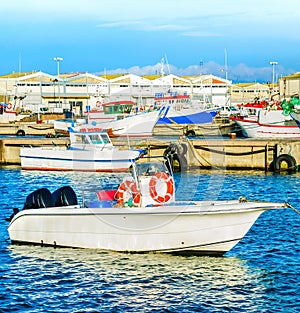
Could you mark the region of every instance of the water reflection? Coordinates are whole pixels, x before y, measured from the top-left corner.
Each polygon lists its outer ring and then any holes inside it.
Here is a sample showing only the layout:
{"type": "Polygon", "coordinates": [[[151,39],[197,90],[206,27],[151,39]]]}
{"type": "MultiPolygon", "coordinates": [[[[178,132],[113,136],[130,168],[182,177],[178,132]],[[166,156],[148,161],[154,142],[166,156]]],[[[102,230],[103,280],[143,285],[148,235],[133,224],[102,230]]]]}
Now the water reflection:
{"type": "MultiPolygon", "coordinates": [[[[41,293],[40,286],[44,288],[43,292],[47,292],[51,289],[62,291],[71,295],[75,292],[85,293],[85,303],[90,298],[95,298],[104,302],[111,301],[118,305],[135,307],[137,309],[143,307],[145,301],[156,309],[168,306],[185,307],[201,306],[204,302],[206,307],[215,306],[216,302],[220,308],[234,308],[241,303],[255,312],[256,303],[252,299],[251,293],[264,293],[264,287],[254,284],[259,275],[248,268],[246,262],[234,257],[221,258],[201,257],[184,257],[161,254],[127,254],[113,253],[94,250],[70,249],[55,249],[47,247],[25,246],[11,246],[9,250],[11,261],[6,267],[4,277],[17,281],[23,285],[32,285],[30,293],[41,293]]],[[[60,297],[58,293],[54,293],[54,297],[60,297]]]]}

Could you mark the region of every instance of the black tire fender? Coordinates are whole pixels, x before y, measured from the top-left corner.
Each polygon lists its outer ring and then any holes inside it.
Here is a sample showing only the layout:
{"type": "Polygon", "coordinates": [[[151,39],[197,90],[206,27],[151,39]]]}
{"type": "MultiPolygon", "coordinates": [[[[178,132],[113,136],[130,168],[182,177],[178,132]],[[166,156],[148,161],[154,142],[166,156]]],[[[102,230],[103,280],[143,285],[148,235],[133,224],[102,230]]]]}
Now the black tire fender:
{"type": "Polygon", "coordinates": [[[297,168],[297,163],[294,157],[288,154],[284,154],[280,155],[273,161],[272,168],[274,172],[278,172],[285,171],[285,170],[289,172],[296,172],[297,168]],[[284,161],[287,165],[288,166],[287,169],[282,169],[281,166],[284,161]]]}
{"type": "Polygon", "coordinates": [[[25,131],[21,129],[20,129],[16,132],[16,136],[22,137],[20,136],[25,136],[25,131]]]}
{"type": "Polygon", "coordinates": [[[194,137],[196,135],[194,130],[188,130],[185,134],[185,136],[190,137],[194,137]]]}

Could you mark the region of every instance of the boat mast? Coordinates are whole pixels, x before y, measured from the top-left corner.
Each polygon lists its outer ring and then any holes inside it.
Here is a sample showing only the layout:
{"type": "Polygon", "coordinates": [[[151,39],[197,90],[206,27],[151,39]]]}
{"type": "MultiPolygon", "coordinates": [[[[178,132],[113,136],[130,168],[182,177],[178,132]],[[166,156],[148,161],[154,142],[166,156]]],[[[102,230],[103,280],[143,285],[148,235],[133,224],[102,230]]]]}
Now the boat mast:
{"type": "Polygon", "coordinates": [[[224,52],[224,67],[226,83],[226,101],[225,105],[230,105],[231,100],[230,95],[227,84],[228,78],[228,65],[227,54],[227,50],[225,47],[224,52]]]}

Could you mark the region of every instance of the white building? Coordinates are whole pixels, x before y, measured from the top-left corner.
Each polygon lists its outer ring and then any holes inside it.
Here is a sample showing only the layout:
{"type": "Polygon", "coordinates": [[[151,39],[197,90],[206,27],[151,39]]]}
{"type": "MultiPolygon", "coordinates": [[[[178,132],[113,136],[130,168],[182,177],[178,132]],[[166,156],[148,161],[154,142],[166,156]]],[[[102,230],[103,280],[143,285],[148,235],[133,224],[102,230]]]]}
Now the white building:
{"type": "Polygon", "coordinates": [[[179,93],[186,93],[190,95],[192,99],[203,99],[216,105],[225,105],[228,100],[228,96],[231,85],[231,81],[209,74],[198,76],[181,77],[171,74],[163,76],[147,76],[143,77],[132,74],[98,76],[87,73],[83,73],[52,75],[41,72],[35,72],[28,74],[24,73],[8,75],[0,78],[0,95],[4,103],[10,103],[15,110],[29,110],[36,113],[47,110],[50,112],[56,112],[71,111],[79,115],[83,114],[87,110],[95,106],[98,101],[102,103],[109,101],[120,100],[132,100],[141,104],[152,104],[156,93],[166,93],[170,91],[176,91],[179,93]]]}

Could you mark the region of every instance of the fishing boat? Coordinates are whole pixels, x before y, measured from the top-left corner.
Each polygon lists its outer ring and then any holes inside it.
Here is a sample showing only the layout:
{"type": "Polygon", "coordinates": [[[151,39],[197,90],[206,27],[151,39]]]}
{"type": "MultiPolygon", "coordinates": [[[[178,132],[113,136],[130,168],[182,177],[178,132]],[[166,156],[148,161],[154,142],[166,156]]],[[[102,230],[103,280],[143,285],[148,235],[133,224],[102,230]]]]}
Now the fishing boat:
{"type": "Polygon", "coordinates": [[[168,108],[163,116],[161,116],[157,123],[158,124],[190,124],[204,124],[211,123],[213,119],[217,114],[221,108],[211,106],[206,103],[202,103],[196,100],[192,101],[187,93],[180,94],[177,92],[173,92],[169,91],[168,93],[156,93],[154,100],[154,106],[157,107],[166,106],[168,108]]]}
{"type": "Polygon", "coordinates": [[[164,253],[220,256],[234,247],[246,234],[257,219],[263,212],[274,209],[289,207],[287,203],[278,203],[250,201],[243,197],[236,200],[226,201],[180,201],[175,199],[175,184],[173,176],[164,162],[138,162],[132,162],[132,175],[125,176],[116,189],[94,191],[98,200],[80,204],[73,188],[69,186],[64,186],[52,192],[46,188],[35,190],[26,197],[24,206],[21,210],[15,209],[9,219],[8,233],[13,244],[29,244],[48,245],[58,247],[89,248],[120,252],[143,253],[164,253]]]}
{"type": "Polygon", "coordinates": [[[165,114],[167,107],[164,106],[159,109],[147,110],[142,110],[131,101],[116,101],[114,102],[110,102],[103,104],[98,108],[87,113],[88,120],[88,124],[93,124],[107,130],[111,137],[151,137],[153,129],[161,116],[165,114]]]}
{"type": "Polygon", "coordinates": [[[287,116],[283,114],[284,110],[276,110],[260,109],[257,116],[234,116],[230,117],[238,126],[242,131],[242,132],[245,137],[256,138],[300,138],[300,130],[295,121],[291,117],[290,115],[287,116]]]}
{"type": "Polygon", "coordinates": [[[260,101],[261,100],[255,100],[257,101],[247,103],[245,104],[237,104],[236,107],[238,110],[238,112],[235,112],[234,116],[239,115],[237,116],[246,117],[249,119],[257,119],[259,112],[263,109],[265,109],[269,107],[269,103],[268,102],[264,100],[260,101]]]}
{"type": "Polygon", "coordinates": [[[25,170],[37,170],[86,171],[109,172],[120,172],[128,170],[132,162],[142,156],[146,150],[122,150],[114,146],[107,132],[96,127],[91,127],[84,126],[77,128],[69,128],[70,138],[70,146],[34,147],[24,147],[20,149],[21,168],[25,170]]]}

